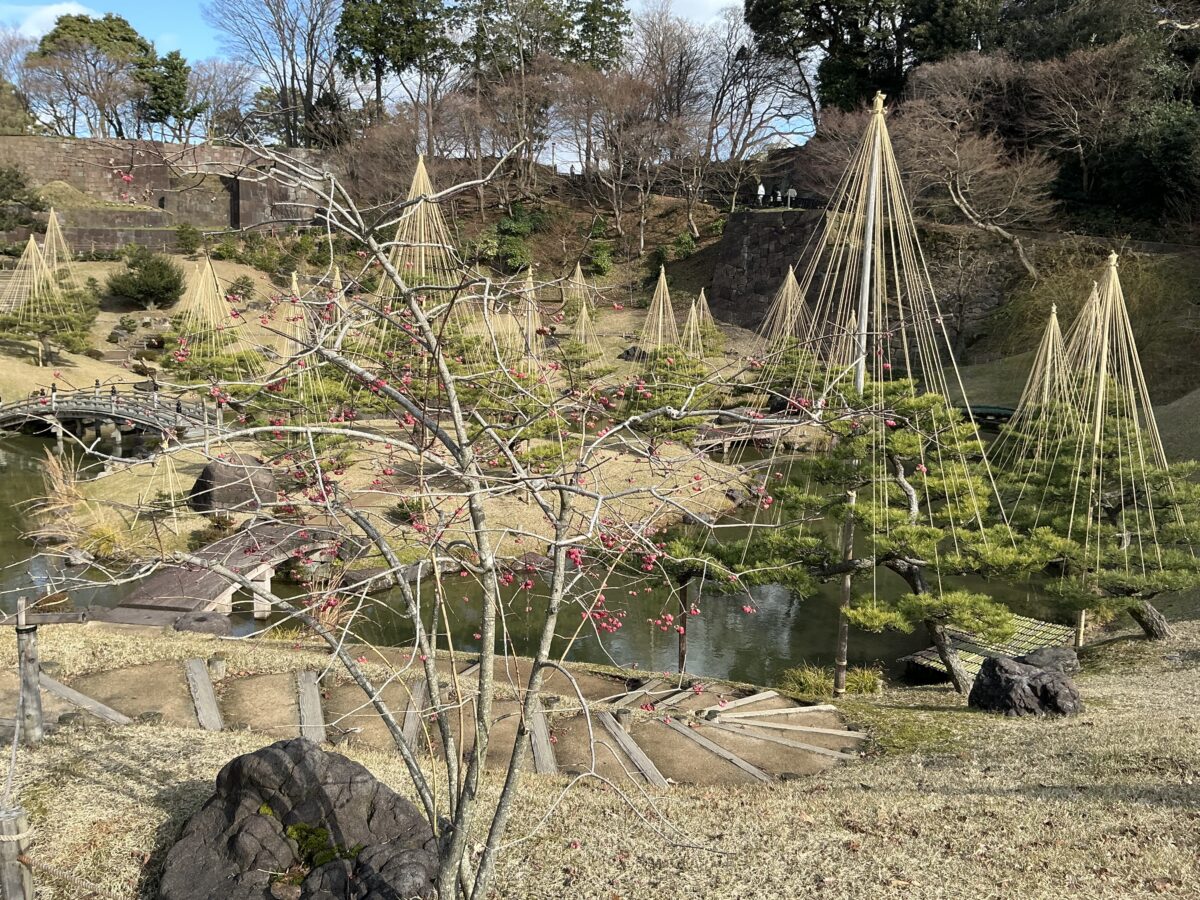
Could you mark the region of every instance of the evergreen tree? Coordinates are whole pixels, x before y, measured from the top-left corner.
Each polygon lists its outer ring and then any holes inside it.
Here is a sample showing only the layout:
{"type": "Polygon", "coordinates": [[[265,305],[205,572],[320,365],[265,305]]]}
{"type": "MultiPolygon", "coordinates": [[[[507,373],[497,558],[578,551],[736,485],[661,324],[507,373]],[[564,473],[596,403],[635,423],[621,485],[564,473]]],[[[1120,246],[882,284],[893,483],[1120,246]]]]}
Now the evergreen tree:
{"type": "Polygon", "coordinates": [[[570,54],[572,59],[599,71],[609,71],[620,62],[631,21],[630,14],[624,0],[574,0],[570,12],[572,18],[573,32],[570,41],[570,54]]]}

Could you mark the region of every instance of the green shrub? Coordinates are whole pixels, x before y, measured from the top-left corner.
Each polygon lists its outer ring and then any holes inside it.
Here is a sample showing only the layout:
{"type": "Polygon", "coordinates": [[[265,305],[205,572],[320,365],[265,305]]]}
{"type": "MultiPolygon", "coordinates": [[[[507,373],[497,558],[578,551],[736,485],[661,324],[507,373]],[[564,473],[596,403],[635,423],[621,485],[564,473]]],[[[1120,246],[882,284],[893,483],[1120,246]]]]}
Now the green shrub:
{"type": "Polygon", "coordinates": [[[611,243],[605,240],[594,240],[590,246],[589,251],[589,262],[592,273],[599,276],[607,275],[612,271],[614,266],[611,243]]]}
{"type": "Polygon", "coordinates": [[[696,240],[689,231],[685,231],[676,238],[672,246],[672,251],[675,259],[680,260],[686,258],[695,252],[697,248],[696,240]]]}
{"type": "Polygon", "coordinates": [[[719,217],[713,220],[707,227],[707,229],[712,236],[722,236],[727,221],[725,217],[719,217]]]}
{"type": "Polygon", "coordinates": [[[824,698],[833,696],[834,682],[834,674],[831,668],[812,665],[805,663],[799,666],[787,669],[781,673],[779,683],[784,690],[798,694],[815,698],[824,698]]]}
{"type": "Polygon", "coordinates": [[[185,278],[182,269],[164,254],[152,252],[143,248],[137,248],[126,257],[126,269],[115,273],[109,277],[107,286],[110,294],[127,299],[144,308],[170,306],[179,300],[185,289],[185,278]]]}
{"type": "Polygon", "coordinates": [[[883,677],[882,670],[876,667],[863,667],[855,666],[848,668],[846,682],[846,692],[852,694],[875,694],[882,691],[883,683],[883,677]]]}
{"type": "Polygon", "coordinates": [[[176,247],[180,253],[190,255],[199,251],[203,243],[203,234],[197,227],[189,223],[182,223],[175,228],[176,240],[176,247]]]}
{"type": "Polygon", "coordinates": [[[232,236],[227,236],[211,249],[210,254],[212,259],[220,261],[240,261],[240,249],[237,241],[232,236]]]}

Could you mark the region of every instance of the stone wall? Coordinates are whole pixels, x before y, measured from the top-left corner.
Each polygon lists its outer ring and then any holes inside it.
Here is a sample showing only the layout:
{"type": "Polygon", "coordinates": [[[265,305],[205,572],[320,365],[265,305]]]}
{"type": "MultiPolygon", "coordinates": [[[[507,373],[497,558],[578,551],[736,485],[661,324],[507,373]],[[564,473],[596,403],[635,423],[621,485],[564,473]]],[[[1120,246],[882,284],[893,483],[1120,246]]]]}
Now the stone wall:
{"type": "Polygon", "coordinates": [[[821,212],[785,209],[765,211],[748,210],[730,215],[725,227],[711,283],[710,306],[717,319],[755,329],[762,321],[772,298],[785,277],[788,266],[799,264],[809,240],[820,220],[821,212]]]}
{"type": "MultiPolygon", "coordinates": [[[[309,221],[319,198],[304,189],[282,184],[269,177],[272,161],[241,148],[203,145],[172,145],[157,142],[15,136],[0,136],[0,165],[19,166],[36,187],[59,180],[97,200],[129,205],[129,209],[81,207],[61,210],[65,227],[89,230],[96,239],[104,229],[112,232],[106,248],[119,246],[121,234],[132,229],[163,228],[186,222],[210,231],[282,222],[309,221]]],[[[289,156],[319,167],[323,157],[314,151],[291,150],[289,156]]]]}

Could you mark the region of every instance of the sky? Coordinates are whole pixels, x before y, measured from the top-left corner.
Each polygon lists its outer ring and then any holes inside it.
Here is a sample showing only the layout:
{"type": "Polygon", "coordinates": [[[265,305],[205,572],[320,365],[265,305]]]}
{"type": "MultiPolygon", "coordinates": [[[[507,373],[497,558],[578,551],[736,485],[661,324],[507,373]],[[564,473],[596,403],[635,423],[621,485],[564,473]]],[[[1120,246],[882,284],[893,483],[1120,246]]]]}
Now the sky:
{"type": "MultiPolygon", "coordinates": [[[[81,0],[46,3],[16,3],[0,0],[0,24],[14,25],[31,37],[38,38],[51,28],[58,16],[65,14],[85,14],[97,16],[110,12],[123,16],[142,35],[152,41],[160,54],[178,49],[191,61],[220,55],[216,35],[202,18],[199,0],[112,0],[104,2],[81,0]]],[[[731,0],[673,0],[676,13],[701,21],[708,21],[723,8],[731,4],[731,0]]],[[[642,4],[643,0],[633,0],[632,5],[635,9],[642,4]]]]}

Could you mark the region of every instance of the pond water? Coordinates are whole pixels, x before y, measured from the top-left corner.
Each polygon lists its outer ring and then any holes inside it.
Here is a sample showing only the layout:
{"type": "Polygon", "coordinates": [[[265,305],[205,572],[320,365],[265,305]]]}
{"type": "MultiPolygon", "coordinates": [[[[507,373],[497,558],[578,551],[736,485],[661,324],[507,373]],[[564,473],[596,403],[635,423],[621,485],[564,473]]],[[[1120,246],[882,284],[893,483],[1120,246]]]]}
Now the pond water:
{"type": "MultiPolygon", "coordinates": [[[[699,599],[701,614],[688,622],[688,669],[696,675],[773,684],[784,669],[802,662],[831,666],[837,623],[838,584],[831,584],[803,599],[776,585],[754,588],[750,597],[705,588],[699,599]]],[[[583,623],[579,607],[571,607],[561,618],[554,651],[570,660],[616,664],[652,671],[674,671],[677,657],[677,637],[673,631],[664,632],[647,620],[678,608],[669,588],[614,576],[605,581],[609,609],[626,611],[620,630],[599,637],[583,623]]],[[[0,601],[6,610],[13,610],[18,594],[40,595],[60,581],[64,573],[55,555],[41,555],[21,536],[25,528],[21,508],[42,491],[40,461],[49,442],[30,436],[6,436],[0,440],[0,557],[0,601]]],[[[475,581],[452,574],[444,577],[447,602],[437,613],[439,646],[447,646],[447,632],[457,651],[479,650],[480,596],[475,581]]],[[[506,609],[502,625],[502,640],[511,653],[527,654],[533,651],[546,601],[538,578],[533,589],[522,590],[518,583],[505,590],[506,609]]],[[[394,590],[369,599],[356,631],[359,638],[382,644],[403,645],[412,640],[412,625],[400,611],[403,604],[394,590]]],[[[850,664],[877,664],[894,672],[898,658],[930,644],[924,632],[873,634],[854,629],[850,639],[850,664]]],[[[100,584],[71,592],[74,607],[116,605],[128,588],[100,584]]],[[[991,594],[999,593],[1018,610],[1044,615],[1035,592],[1025,586],[987,584],[991,594]]],[[[262,626],[245,611],[234,614],[235,633],[248,634],[262,626]]],[[[879,590],[904,593],[904,583],[888,573],[880,579],[879,590]]],[[[978,580],[955,579],[955,586],[980,589],[978,580]]],[[[298,592],[277,581],[276,588],[284,596],[298,592]]],[[[726,529],[723,539],[737,539],[739,529],[726,529]]],[[[423,586],[427,599],[435,595],[431,584],[423,586]]],[[[425,626],[432,630],[433,610],[425,626]]],[[[594,584],[584,595],[594,596],[594,584]]]]}

